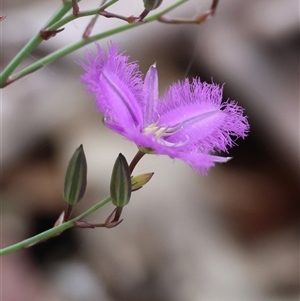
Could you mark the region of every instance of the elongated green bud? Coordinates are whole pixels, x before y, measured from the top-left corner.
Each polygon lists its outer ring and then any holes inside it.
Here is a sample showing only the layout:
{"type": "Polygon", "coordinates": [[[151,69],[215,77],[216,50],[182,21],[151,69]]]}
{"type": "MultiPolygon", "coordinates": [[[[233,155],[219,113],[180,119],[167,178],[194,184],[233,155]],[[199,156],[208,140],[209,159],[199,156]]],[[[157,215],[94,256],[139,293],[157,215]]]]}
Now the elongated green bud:
{"type": "Polygon", "coordinates": [[[77,204],[82,198],[85,192],[87,183],[87,164],[85,155],[82,144],[75,151],[69,163],[66,174],[65,178],[64,187],[64,200],[69,204],[73,206],[77,204]]]}
{"type": "Polygon", "coordinates": [[[122,207],[128,204],[130,200],[131,194],[131,180],[129,167],[125,157],[120,153],[118,157],[115,162],[112,173],[110,186],[110,190],[112,202],[115,206],[120,207],[122,207]]]}
{"type": "Polygon", "coordinates": [[[154,10],[154,9],[158,8],[161,4],[163,0],[143,0],[145,9],[148,11],[154,10]]]}
{"type": "Polygon", "coordinates": [[[154,174],[152,171],[151,173],[147,173],[132,177],[131,180],[132,187],[132,191],[135,191],[141,188],[150,181],[150,180],[154,174]]]}

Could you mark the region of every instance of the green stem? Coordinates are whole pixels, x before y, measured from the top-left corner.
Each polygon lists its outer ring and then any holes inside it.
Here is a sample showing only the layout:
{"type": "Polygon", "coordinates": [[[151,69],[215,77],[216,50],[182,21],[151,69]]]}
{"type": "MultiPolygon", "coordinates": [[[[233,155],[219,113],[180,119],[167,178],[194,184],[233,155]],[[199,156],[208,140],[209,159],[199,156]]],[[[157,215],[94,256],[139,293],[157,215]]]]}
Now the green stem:
{"type": "MultiPolygon", "coordinates": [[[[11,61],[2,72],[0,75],[0,87],[6,86],[5,85],[5,84],[8,78],[17,67],[28,55],[34,49],[43,41],[39,33],[33,37],[11,61]]],[[[46,28],[53,25],[54,24],[59,20],[70,10],[72,6],[71,2],[65,2],[53,15],[46,23],[44,27],[45,28],[46,28]]]]}
{"type": "Polygon", "coordinates": [[[136,23],[132,24],[128,24],[105,32],[85,39],[83,39],[70,45],[60,49],[48,55],[18,72],[14,73],[9,79],[8,84],[17,80],[39,69],[49,63],[68,54],[73,52],[86,45],[90,43],[104,38],[140,25],[140,23],[136,23]]]}
{"type": "Polygon", "coordinates": [[[70,22],[74,20],[79,18],[88,16],[97,15],[99,12],[99,10],[103,10],[110,6],[119,1],[120,0],[111,0],[99,8],[91,10],[85,11],[83,11],[76,15],[76,16],[72,14],[64,18],[53,24],[51,24],[51,26],[47,28],[46,29],[50,31],[53,31],[58,29],[70,22]]]}
{"type": "Polygon", "coordinates": [[[52,237],[74,226],[76,221],[80,220],[94,212],[112,200],[109,196],[107,198],[101,201],[84,212],[71,220],[60,225],[43,232],[39,234],[12,245],[4,248],[0,250],[0,256],[8,254],[17,251],[26,247],[30,245],[41,241],[52,237]]]}
{"type": "MultiPolygon", "coordinates": [[[[12,75],[7,81],[2,79],[0,74],[0,87],[5,86],[2,84],[8,85],[13,82],[39,69],[49,63],[70,53],[75,51],[84,46],[93,42],[107,37],[127,30],[141,25],[144,23],[133,23],[131,24],[127,24],[105,32],[90,37],[85,39],[83,39],[70,45],[60,49],[48,55],[18,72],[12,75]]],[[[188,0],[180,0],[175,3],[164,10],[145,19],[144,22],[148,23],[152,22],[158,19],[160,16],[165,14],[186,2],[188,0]]]]}

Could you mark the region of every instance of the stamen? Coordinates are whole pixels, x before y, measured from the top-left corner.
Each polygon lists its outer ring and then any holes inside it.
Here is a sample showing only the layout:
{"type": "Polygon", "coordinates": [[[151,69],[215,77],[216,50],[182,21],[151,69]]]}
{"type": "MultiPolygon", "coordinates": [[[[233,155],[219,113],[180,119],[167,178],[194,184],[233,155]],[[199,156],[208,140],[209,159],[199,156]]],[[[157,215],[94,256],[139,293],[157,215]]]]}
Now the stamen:
{"type": "Polygon", "coordinates": [[[167,127],[157,127],[157,122],[150,125],[143,130],[144,134],[148,135],[150,134],[154,134],[154,137],[155,141],[166,147],[181,147],[185,145],[189,142],[189,138],[187,135],[185,141],[174,142],[170,142],[164,139],[171,136],[176,133],[182,129],[182,123],[174,127],[169,126],[167,127]]]}
{"type": "Polygon", "coordinates": [[[189,141],[189,137],[187,136],[186,135],[186,140],[184,141],[180,141],[175,143],[169,142],[163,139],[158,140],[158,142],[162,145],[169,147],[181,147],[187,145],[189,141]]]}
{"type": "Polygon", "coordinates": [[[176,133],[180,131],[183,127],[184,121],[181,122],[181,123],[173,127],[170,126],[166,127],[165,134],[164,136],[167,137],[171,136],[176,133]]]}

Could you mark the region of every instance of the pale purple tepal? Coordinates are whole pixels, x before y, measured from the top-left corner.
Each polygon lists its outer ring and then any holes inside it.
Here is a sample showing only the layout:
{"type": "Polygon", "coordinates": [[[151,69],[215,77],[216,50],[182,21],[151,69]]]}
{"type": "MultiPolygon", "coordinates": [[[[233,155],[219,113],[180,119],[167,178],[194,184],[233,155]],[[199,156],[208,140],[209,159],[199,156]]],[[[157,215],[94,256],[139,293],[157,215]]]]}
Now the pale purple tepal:
{"type": "Polygon", "coordinates": [[[222,96],[223,88],[216,84],[202,83],[199,78],[194,78],[190,84],[188,79],[172,84],[161,98],[158,94],[158,76],[156,66],[152,65],[149,69],[144,80],[136,62],[128,63],[129,57],[119,52],[119,47],[111,43],[106,51],[97,44],[97,55],[89,51],[86,55],[86,63],[80,63],[87,73],[80,77],[87,90],[95,96],[98,109],[103,113],[105,125],[133,142],[143,151],[149,153],[163,154],[183,160],[195,170],[204,173],[216,162],[226,162],[230,158],[213,155],[216,151],[226,151],[235,144],[234,140],[240,137],[244,138],[247,134],[249,127],[247,117],[243,115],[243,109],[233,101],[222,102],[222,96]]]}

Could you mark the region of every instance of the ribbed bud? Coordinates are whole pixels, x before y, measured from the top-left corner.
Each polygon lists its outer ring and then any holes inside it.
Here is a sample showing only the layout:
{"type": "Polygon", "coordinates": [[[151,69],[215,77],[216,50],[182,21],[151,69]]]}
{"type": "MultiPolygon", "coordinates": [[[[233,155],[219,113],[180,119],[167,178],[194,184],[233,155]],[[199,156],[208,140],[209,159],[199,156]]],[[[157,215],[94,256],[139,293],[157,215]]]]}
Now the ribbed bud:
{"type": "Polygon", "coordinates": [[[163,0],[143,0],[145,9],[149,11],[153,10],[159,7],[161,4],[163,0]]]}
{"type": "Polygon", "coordinates": [[[120,153],[118,157],[115,162],[112,173],[111,181],[110,186],[110,190],[112,202],[115,206],[120,207],[122,207],[128,204],[130,200],[131,194],[131,180],[129,167],[125,157],[120,153]]]}
{"type": "Polygon", "coordinates": [[[64,200],[69,204],[73,206],[77,204],[82,198],[85,192],[87,183],[87,164],[85,155],[82,144],[75,151],[69,163],[66,174],[65,178],[64,187],[64,200]]]}
{"type": "Polygon", "coordinates": [[[148,183],[154,174],[153,172],[151,173],[147,173],[132,177],[131,179],[132,191],[134,191],[138,190],[144,186],[144,185],[148,183]]]}

